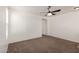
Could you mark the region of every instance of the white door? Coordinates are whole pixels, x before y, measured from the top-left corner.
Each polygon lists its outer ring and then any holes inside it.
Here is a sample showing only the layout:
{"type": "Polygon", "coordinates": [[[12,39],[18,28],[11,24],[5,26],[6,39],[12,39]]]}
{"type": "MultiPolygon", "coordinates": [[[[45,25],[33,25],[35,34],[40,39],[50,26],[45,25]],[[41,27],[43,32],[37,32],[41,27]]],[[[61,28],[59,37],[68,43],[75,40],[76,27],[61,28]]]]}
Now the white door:
{"type": "Polygon", "coordinates": [[[47,33],[47,19],[42,19],[42,35],[46,35],[47,33]]]}

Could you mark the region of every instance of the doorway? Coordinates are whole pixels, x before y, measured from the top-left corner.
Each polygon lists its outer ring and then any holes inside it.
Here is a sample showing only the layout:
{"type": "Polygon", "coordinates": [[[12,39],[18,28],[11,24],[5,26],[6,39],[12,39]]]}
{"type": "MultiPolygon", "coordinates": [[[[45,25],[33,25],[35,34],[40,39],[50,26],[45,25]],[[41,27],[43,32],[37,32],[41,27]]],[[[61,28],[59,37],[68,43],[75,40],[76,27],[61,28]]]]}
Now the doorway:
{"type": "Polygon", "coordinates": [[[46,35],[47,33],[47,19],[44,19],[43,17],[42,22],[42,35],[46,35]]]}

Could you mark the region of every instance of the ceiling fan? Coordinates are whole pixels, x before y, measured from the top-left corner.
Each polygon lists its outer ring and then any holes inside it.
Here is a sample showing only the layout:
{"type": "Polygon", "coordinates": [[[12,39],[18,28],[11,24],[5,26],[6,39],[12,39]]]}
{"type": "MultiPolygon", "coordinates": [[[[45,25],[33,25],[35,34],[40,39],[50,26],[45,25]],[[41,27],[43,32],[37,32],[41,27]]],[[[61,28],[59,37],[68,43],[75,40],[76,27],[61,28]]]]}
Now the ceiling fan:
{"type": "Polygon", "coordinates": [[[50,10],[51,8],[51,6],[48,6],[47,10],[48,10],[47,12],[43,12],[41,13],[46,13],[45,16],[48,16],[57,15],[54,13],[59,12],[61,11],[61,9],[59,9],[52,11],[50,10]]]}

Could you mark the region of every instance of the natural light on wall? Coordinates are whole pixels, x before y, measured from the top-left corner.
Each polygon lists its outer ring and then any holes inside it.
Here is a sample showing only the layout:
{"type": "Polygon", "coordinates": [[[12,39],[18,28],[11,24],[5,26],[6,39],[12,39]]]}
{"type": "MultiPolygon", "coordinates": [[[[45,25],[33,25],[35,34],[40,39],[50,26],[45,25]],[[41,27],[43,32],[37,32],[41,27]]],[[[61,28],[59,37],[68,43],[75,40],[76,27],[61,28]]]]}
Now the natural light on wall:
{"type": "Polygon", "coordinates": [[[6,7],[6,41],[8,38],[8,7],[6,7]]]}

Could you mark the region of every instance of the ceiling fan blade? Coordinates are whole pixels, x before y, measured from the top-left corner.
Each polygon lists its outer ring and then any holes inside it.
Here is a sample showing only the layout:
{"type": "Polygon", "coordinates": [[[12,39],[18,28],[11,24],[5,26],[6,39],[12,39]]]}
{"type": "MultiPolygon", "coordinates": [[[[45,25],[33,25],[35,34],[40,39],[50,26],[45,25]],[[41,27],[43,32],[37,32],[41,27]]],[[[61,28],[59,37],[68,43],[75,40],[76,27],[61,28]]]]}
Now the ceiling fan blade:
{"type": "Polygon", "coordinates": [[[57,15],[53,13],[52,15],[57,15]]]}
{"type": "Polygon", "coordinates": [[[56,10],[51,12],[58,12],[62,10],[60,9],[56,10]]]}

